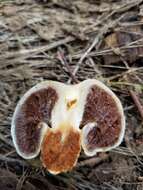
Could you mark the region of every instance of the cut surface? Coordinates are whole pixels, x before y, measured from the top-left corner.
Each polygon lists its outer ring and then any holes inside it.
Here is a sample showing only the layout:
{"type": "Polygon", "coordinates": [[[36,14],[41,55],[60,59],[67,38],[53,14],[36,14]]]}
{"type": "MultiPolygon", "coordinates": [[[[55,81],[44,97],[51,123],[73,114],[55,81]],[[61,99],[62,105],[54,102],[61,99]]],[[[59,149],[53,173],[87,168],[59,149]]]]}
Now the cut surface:
{"type": "Polygon", "coordinates": [[[48,123],[50,120],[51,115],[51,111],[54,105],[57,100],[58,96],[56,92],[53,88],[49,87],[37,91],[31,94],[19,108],[18,112],[15,118],[15,139],[19,152],[26,156],[30,155],[34,155],[38,150],[40,145],[41,137],[41,132],[43,125],[42,123],[48,123]]]}
{"type": "Polygon", "coordinates": [[[57,130],[55,131],[49,130],[46,135],[43,141],[42,145],[41,154],[41,158],[44,165],[51,173],[56,174],[60,173],[61,172],[65,172],[71,170],[76,163],[79,155],[80,153],[80,149],[81,145],[80,140],[80,133],[77,131],[75,131],[71,128],[67,134],[67,136],[62,141],[62,136],[63,134],[61,130],[57,130]]]}
{"type": "Polygon", "coordinates": [[[114,97],[105,90],[96,85],[93,85],[90,89],[88,94],[87,97],[84,111],[83,118],[81,124],[81,126],[85,126],[83,129],[84,146],[85,146],[87,151],[91,152],[96,152],[97,149],[102,150],[110,148],[118,143],[120,137],[122,132],[122,114],[120,111],[118,103],[114,97]],[[90,129],[89,131],[88,127],[89,127],[88,123],[95,123],[90,129]]]}
{"type": "Polygon", "coordinates": [[[106,151],[119,145],[123,138],[125,127],[125,119],[122,106],[119,100],[113,92],[101,82],[93,79],[89,79],[75,85],[66,85],[62,83],[51,81],[42,82],[31,89],[24,95],[18,104],[14,113],[11,130],[14,144],[19,155],[26,159],[30,159],[36,157],[41,149],[41,159],[43,164],[51,173],[55,174],[71,170],[76,163],[80,153],[81,145],[85,153],[90,156],[97,154],[95,153],[101,151],[106,151]]]}

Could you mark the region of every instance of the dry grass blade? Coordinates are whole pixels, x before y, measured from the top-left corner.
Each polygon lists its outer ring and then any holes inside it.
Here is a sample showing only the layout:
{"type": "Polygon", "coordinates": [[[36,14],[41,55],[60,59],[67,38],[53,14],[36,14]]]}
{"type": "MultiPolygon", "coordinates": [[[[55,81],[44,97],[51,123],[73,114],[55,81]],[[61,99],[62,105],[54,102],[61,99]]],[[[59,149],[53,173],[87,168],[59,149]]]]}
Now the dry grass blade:
{"type": "Polygon", "coordinates": [[[143,106],[140,101],[138,96],[137,95],[134,91],[130,90],[130,93],[133,100],[143,120],[143,106]]]}

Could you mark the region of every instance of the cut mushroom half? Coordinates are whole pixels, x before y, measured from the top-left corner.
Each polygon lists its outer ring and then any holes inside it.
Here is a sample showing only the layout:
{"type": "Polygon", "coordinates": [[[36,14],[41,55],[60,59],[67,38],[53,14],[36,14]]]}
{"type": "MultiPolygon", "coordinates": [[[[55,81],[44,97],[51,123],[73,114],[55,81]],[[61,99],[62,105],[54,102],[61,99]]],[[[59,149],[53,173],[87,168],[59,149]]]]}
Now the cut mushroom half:
{"type": "Polygon", "coordinates": [[[122,106],[120,101],[114,93],[109,88],[99,81],[93,79],[89,79],[75,85],[67,85],[59,82],[49,81],[41,82],[29,90],[21,99],[17,105],[12,120],[11,132],[13,140],[17,153],[22,157],[26,159],[31,159],[36,157],[41,151],[41,160],[44,167],[50,172],[54,174],[69,171],[75,166],[82,147],[86,155],[92,156],[99,152],[107,151],[119,145],[123,139],[125,128],[125,118],[122,106]]]}

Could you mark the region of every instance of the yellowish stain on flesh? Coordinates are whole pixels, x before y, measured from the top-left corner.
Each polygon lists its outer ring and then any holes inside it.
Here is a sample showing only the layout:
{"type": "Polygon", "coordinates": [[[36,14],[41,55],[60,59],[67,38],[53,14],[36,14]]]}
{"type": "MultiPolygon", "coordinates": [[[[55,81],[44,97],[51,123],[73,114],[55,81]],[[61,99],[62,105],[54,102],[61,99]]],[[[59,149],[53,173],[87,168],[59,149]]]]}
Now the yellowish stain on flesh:
{"type": "Polygon", "coordinates": [[[69,110],[75,107],[77,103],[77,99],[73,99],[73,100],[67,102],[67,110],[69,110]]]}

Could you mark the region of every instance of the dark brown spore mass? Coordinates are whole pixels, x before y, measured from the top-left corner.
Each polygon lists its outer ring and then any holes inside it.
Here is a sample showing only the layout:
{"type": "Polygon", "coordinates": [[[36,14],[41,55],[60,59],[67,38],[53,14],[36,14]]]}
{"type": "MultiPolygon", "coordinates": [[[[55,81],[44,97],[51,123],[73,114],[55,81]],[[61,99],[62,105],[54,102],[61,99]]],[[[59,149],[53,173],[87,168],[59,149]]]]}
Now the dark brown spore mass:
{"type": "Polygon", "coordinates": [[[95,148],[112,146],[116,143],[119,137],[119,134],[121,130],[121,116],[118,110],[115,100],[105,91],[99,87],[97,86],[92,86],[89,93],[87,97],[85,108],[81,125],[82,127],[88,123],[92,122],[96,122],[96,126],[91,129],[87,135],[87,143],[88,141],[87,148],[90,150],[94,150],[95,148]]]}
{"type": "Polygon", "coordinates": [[[17,114],[15,122],[16,130],[16,138],[18,146],[21,151],[26,154],[30,154],[35,152],[39,143],[40,137],[40,130],[41,132],[40,122],[44,122],[46,123],[50,122],[51,112],[57,100],[58,96],[56,92],[53,88],[49,87],[44,89],[38,90],[39,91],[33,93],[29,96],[21,107],[20,112],[17,114]]]}

